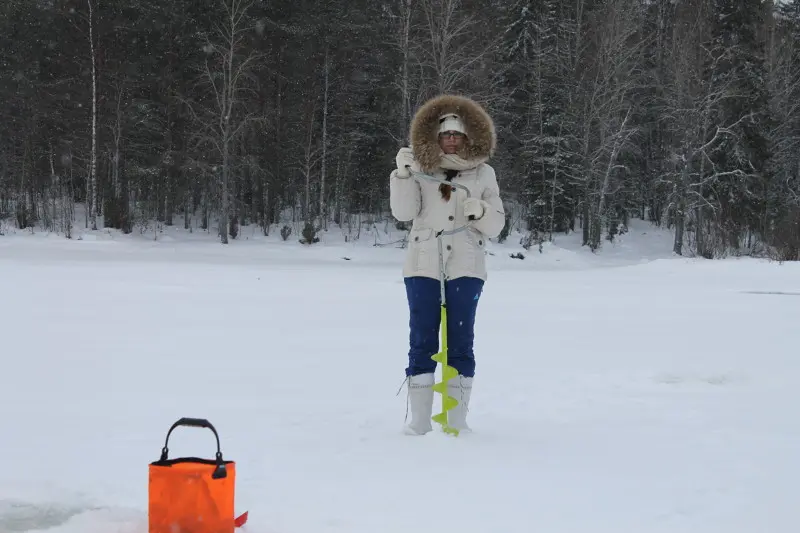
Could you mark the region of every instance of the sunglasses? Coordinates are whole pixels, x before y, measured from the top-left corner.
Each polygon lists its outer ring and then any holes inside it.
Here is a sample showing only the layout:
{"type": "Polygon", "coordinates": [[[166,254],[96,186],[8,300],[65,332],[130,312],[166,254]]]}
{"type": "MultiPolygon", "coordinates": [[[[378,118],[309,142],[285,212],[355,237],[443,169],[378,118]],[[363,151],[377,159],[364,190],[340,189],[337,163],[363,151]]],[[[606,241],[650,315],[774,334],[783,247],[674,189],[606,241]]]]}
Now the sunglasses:
{"type": "Polygon", "coordinates": [[[448,137],[459,138],[464,137],[464,133],[456,131],[446,131],[448,132],[443,132],[438,135],[442,138],[446,138],[448,137]]]}

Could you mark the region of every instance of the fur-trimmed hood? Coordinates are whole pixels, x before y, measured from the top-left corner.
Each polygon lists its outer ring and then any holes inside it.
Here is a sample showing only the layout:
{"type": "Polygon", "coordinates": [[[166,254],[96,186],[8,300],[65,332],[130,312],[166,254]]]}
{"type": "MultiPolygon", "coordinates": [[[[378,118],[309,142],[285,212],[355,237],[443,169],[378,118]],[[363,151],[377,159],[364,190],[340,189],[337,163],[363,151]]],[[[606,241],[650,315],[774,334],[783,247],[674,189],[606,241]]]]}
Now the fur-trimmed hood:
{"type": "Polygon", "coordinates": [[[458,114],[465,126],[467,137],[463,150],[458,155],[467,160],[478,162],[490,158],[494,153],[496,146],[496,131],[492,119],[482,106],[473,100],[462,96],[444,94],[427,101],[416,113],[410,126],[410,142],[415,158],[423,172],[432,172],[439,168],[441,152],[438,142],[439,119],[443,114],[453,113],[458,114]]]}

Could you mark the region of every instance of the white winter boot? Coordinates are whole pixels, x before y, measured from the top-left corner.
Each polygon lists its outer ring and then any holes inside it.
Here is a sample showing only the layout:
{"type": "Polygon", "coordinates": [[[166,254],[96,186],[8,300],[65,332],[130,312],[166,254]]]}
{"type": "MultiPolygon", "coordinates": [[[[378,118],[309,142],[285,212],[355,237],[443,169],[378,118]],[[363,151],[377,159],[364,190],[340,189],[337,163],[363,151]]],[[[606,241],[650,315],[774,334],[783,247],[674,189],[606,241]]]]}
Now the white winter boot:
{"type": "Polygon", "coordinates": [[[434,373],[429,373],[409,377],[408,382],[408,392],[411,414],[411,422],[405,426],[404,432],[408,435],[422,435],[433,430],[431,420],[434,394],[433,387],[435,377],[434,373]]]}
{"type": "Polygon", "coordinates": [[[458,405],[448,412],[448,425],[453,428],[463,431],[472,431],[466,422],[473,381],[473,377],[466,377],[459,375],[448,382],[448,395],[452,397],[458,401],[458,405]]]}

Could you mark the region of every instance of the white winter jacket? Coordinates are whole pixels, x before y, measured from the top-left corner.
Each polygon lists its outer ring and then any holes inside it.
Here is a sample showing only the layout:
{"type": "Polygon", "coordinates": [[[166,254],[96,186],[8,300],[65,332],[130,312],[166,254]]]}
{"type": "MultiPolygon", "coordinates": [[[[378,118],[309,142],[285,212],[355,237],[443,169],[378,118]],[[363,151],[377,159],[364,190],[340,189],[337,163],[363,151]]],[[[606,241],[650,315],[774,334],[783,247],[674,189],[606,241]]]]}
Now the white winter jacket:
{"type": "Polygon", "coordinates": [[[449,201],[443,198],[438,183],[400,177],[396,169],[390,175],[390,205],[393,216],[401,221],[414,221],[410,232],[403,273],[404,277],[421,276],[439,279],[439,267],[437,233],[441,230],[452,230],[469,222],[470,228],[455,234],[441,236],[446,279],[453,279],[466,276],[487,280],[485,247],[487,239],[496,237],[505,225],[505,214],[494,169],[485,162],[492,154],[496,145],[494,126],[489,116],[478,103],[464,97],[445,95],[433,99],[422,106],[415,116],[411,126],[411,143],[415,158],[413,169],[445,180],[445,168],[460,171],[451,181],[468,187],[472,197],[480,199],[484,210],[480,219],[468,222],[463,213],[464,191],[454,188],[451,192],[449,201]],[[439,117],[447,113],[457,113],[465,124],[467,137],[464,149],[456,158],[445,156],[438,145],[439,117]]]}

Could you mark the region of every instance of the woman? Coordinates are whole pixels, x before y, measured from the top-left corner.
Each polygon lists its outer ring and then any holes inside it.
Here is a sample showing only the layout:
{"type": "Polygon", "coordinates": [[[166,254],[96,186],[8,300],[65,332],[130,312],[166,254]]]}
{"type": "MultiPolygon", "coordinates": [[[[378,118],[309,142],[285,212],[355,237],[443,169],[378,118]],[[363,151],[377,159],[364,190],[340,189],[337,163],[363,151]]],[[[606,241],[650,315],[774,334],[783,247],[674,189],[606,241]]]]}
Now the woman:
{"type": "Polygon", "coordinates": [[[488,238],[497,237],[506,222],[494,169],[485,162],[494,154],[496,143],[494,124],[484,109],[475,101],[461,96],[441,95],[427,102],[418,110],[411,124],[411,148],[401,148],[396,157],[397,168],[390,175],[390,203],[393,216],[401,221],[413,220],[403,272],[410,313],[410,344],[406,371],[412,420],[406,427],[406,434],[422,435],[432,430],[431,424],[435,362],[430,358],[439,351],[440,291],[437,233],[441,230],[450,230],[469,223],[469,229],[452,235],[442,235],[445,270],[445,292],[448,320],[448,363],[458,371],[458,376],[449,382],[448,393],[460,403],[448,413],[448,425],[461,430],[469,430],[466,417],[475,370],[473,349],[474,325],[478,300],[487,277],[484,249],[488,238]],[[470,198],[461,190],[445,185],[412,178],[410,169],[466,186],[470,191],[470,198]]]}

